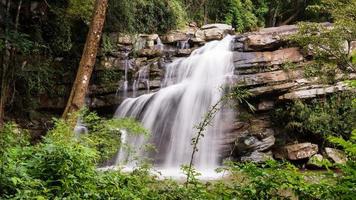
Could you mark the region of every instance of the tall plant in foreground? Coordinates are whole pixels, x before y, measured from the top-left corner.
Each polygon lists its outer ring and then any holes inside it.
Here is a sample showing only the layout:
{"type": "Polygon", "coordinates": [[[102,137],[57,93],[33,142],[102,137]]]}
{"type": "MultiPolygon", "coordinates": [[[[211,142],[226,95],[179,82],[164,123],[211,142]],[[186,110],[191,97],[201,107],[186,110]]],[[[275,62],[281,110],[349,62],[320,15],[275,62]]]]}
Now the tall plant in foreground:
{"type": "Polygon", "coordinates": [[[204,137],[204,133],[206,130],[208,126],[210,126],[212,121],[216,115],[220,110],[223,102],[228,102],[226,101],[232,100],[238,103],[238,104],[245,103],[252,111],[255,109],[247,100],[247,98],[251,96],[251,93],[250,93],[246,90],[240,88],[240,87],[236,86],[231,91],[226,94],[219,100],[215,103],[205,115],[202,120],[199,124],[194,127],[197,131],[197,132],[196,136],[192,138],[192,146],[193,148],[189,164],[187,167],[183,167],[183,168],[186,172],[187,175],[186,180],[186,186],[188,186],[194,174],[198,175],[193,169],[193,165],[195,154],[198,150],[198,146],[200,139],[204,137]]]}

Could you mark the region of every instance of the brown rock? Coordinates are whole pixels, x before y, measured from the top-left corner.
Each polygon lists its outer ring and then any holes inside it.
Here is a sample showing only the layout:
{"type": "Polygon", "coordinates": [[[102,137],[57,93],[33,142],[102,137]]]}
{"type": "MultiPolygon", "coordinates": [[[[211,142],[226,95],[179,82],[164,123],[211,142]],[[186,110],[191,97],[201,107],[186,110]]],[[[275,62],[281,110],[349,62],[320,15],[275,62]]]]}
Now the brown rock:
{"type": "Polygon", "coordinates": [[[166,34],[162,36],[162,42],[165,43],[173,43],[179,41],[183,41],[188,40],[188,37],[186,33],[176,31],[172,31],[172,32],[166,34]]]}
{"type": "MultiPolygon", "coordinates": [[[[296,33],[298,31],[298,27],[294,25],[284,25],[286,26],[273,27],[260,29],[259,31],[245,34],[244,40],[245,42],[245,50],[249,51],[254,50],[263,50],[273,48],[275,48],[279,46],[283,43],[283,38],[296,33]]],[[[329,23],[323,23],[324,26],[331,26],[331,24],[329,23]]]]}
{"type": "Polygon", "coordinates": [[[194,38],[190,39],[195,43],[200,43],[205,42],[206,38],[205,37],[205,32],[201,30],[197,30],[194,35],[194,38]]]}
{"type": "Polygon", "coordinates": [[[204,30],[218,28],[216,29],[226,30],[230,31],[233,30],[232,26],[227,24],[216,23],[214,24],[207,24],[202,26],[201,29],[204,30]]]}
{"type": "Polygon", "coordinates": [[[181,56],[184,57],[188,56],[192,53],[193,49],[178,49],[177,52],[177,56],[181,56]]]}
{"type": "Polygon", "coordinates": [[[318,152],[318,147],[316,144],[306,143],[300,143],[298,144],[288,145],[281,148],[277,149],[274,153],[275,158],[282,159],[294,160],[298,160],[302,159],[309,158],[314,155],[318,152]]]}
{"type": "Polygon", "coordinates": [[[162,56],[163,52],[161,50],[157,49],[142,49],[138,51],[138,56],[141,57],[147,57],[151,58],[154,57],[158,57],[162,56]]]}
{"type": "Polygon", "coordinates": [[[244,162],[248,162],[261,163],[265,162],[269,160],[273,160],[272,152],[271,151],[264,153],[266,152],[261,152],[256,151],[252,152],[249,156],[245,156],[241,157],[241,161],[244,162]]]}
{"type": "Polygon", "coordinates": [[[351,89],[348,85],[343,82],[338,82],[338,83],[332,86],[330,86],[318,85],[316,88],[292,91],[281,96],[279,96],[279,99],[282,100],[301,99],[313,98],[318,96],[332,93],[351,89]]]}
{"type": "Polygon", "coordinates": [[[235,68],[245,68],[257,66],[265,66],[278,65],[289,62],[300,62],[304,60],[304,56],[300,53],[298,48],[286,48],[288,49],[283,49],[270,52],[234,52],[234,62],[235,68]]]}
{"type": "Polygon", "coordinates": [[[223,39],[225,35],[225,31],[221,29],[215,28],[210,29],[204,30],[205,38],[207,41],[214,40],[219,40],[223,39]]]}
{"type": "Polygon", "coordinates": [[[264,94],[266,94],[278,91],[280,92],[287,91],[297,85],[297,83],[285,83],[281,84],[268,86],[258,87],[250,89],[249,92],[256,96],[264,94]]]}
{"type": "Polygon", "coordinates": [[[242,83],[246,86],[258,85],[259,84],[273,83],[285,81],[292,80],[299,78],[303,76],[303,72],[302,70],[288,71],[281,70],[277,71],[269,72],[253,74],[236,76],[234,81],[237,83],[242,83]]]}
{"type": "Polygon", "coordinates": [[[273,109],[275,104],[274,105],[274,101],[270,101],[269,99],[269,101],[265,100],[266,101],[263,101],[259,103],[258,102],[257,109],[259,111],[265,111],[273,109]]]}
{"type": "Polygon", "coordinates": [[[346,154],[342,151],[337,149],[331,148],[326,147],[325,150],[325,152],[329,159],[330,158],[334,163],[339,164],[345,164],[347,161],[348,160],[346,154]]]}
{"type": "Polygon", "coordinates": [[[118,38],[118,43],[121,44],[127,45],[131,45],[133,44],[133,40],[131,36],[129,35],[120,35],[118,38]]]}

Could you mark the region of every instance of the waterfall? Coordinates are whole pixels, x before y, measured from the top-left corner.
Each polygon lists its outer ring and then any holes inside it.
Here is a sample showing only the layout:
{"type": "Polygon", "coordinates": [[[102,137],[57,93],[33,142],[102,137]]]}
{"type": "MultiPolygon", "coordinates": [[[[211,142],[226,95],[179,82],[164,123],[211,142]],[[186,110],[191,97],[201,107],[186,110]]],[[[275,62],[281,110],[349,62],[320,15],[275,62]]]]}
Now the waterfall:
{"type": "MultiPolygon", "coordinates": [[[[211,109],[212,105],[219,101],[224,94],[222,87],[226,84],[227,80],[233,73],[232,52],[230,48],[233,36],[227,36],[221,41],[213,41],[196,50],[187,58],[178,59],[167,65],[164,80],[162,80],[162,87],[158,92],[142,95],[136,98],[128,98],[120,105],[115,114],[116,118],[131,117],[138,119],[151,133],[151,137],[147,140],[141,136],[131,136],[124,133],[124,137],[126,144],[133,146],[139,157],[143,156],[147,156],[153,159],[155,166],[160,169],[168,170],[173,169],[179,171],[181,165],[189,163],[192,150],[191,139],[196,136],[196,131],[195,126],[201,122],[206,113],[211,109]],[[151,143],[156,147],[156,152],[145,152],[142,147],[147,143],[151,143]]],[[[220,110],[216,115],[211,124],[206,131],[198,146],[199,151],[195,154],[194,165],[198,170],[213,169],[221,165],[221,161],[220,148],[223,137],[223,123],[232,119],[231,112],[227,112],[220,110]]],[[[118,155],[117,164],[124,163],[123,156],[118,155]]],[[[135,161],[129,161],[128,165],[134,165],[135,161]]],[[[125,153],[120,149],[119,154],[125,153]]]]}
{"type": "Polygon", "coordinates": [[[160,50],[164,50],[164,45],[161,40],[160,37],[157,37],[155,48],[156,49],[160,50]]]}
{"type": "Polygon", "coordinates": [[[190,48],[189,39],[188,40],[180,41],[177,43],[177,48],[182,49],[189,49],[190,48]]]}
{"type": "Polygon", "coordinates": [[[133,86],[133,96],[135,97],[138,90],[139,90],[140,86],[140,84],[143,84],[147,91],[148,93],[150,90],[149,72],[149,65],[144,65],[137,73],[137,77],[134,81],[133,86]]]}

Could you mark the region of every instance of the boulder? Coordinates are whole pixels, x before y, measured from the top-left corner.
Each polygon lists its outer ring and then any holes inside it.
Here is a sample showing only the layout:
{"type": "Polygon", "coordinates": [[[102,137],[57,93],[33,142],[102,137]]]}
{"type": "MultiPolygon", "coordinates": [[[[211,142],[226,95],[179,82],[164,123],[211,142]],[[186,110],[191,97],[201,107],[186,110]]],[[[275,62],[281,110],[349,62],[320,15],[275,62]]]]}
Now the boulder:
{"type": "Polygon", "coordinates": [[[196,31],[195,34],[195,38],[191,39],[195,42],[199,42],[207,40],[207,41],[214,40],[219,40],[223,39],[225,35],[234,33],[234,30],[231,25],[224,24],[220,24],[216,23],[218,24],[208,24],[201,27],[201,29],[196,31]]]}
{"type": "Polygon", "coordinates": [[[159,34],[141,34],[138,36],[146,39],[149,40],[157,40],[159,36],[157,35],[159,34]]]}
{"type": "Polygon", "coordinates": [[[225,31],[221,29],[215,28],[210,29],[204,30],[205,40],[209,41],[212,40],[219,40],[223,39],[225,35],[225,31]]]}
{"type": "Polygon", "coordinates": [[[247,154],[246,152],[260,151],[265,151],[271,148],[275,143],[275,138],[273,134],[273,133],[269,135],[264,137],[265,138],[259,138],[256,136],[252,136],[250,135],[238,138],[236,142],[235,142],[237,153],[238,154],[243,155],[247,154]]]}
{"type": "Polygon", "coordinates": [[[218,28],[216,29],[227,30],[233,30],[232,26],[227,24],[216,23],[214,24],[207,24],[202,26],[201,29],[204,30],[218,28]]]}
{"type": "Polygon", "coordinates": [[[133,38],[129,35],[120,35],[118,38],[118,43],[121,44],[128,45],[132,45],[133,43],[133,38]]]}
{"type": "Polygon", "coordinates": [[[166,34],[162,36],[162,42],[165,43],[172,43],[180,41],[185,41],[189,39],[187,34],[182,32],[177,31],[173,31],[171,32],[166,34]]]}
{"type": "Polygon", "coordinates": [[[331,148],[326,147],[325,150],[325,152],[329,159],[330,158],[334,163],[339,164],[345,164],[347,161],[348,160],[346,154],[342,151],[337,149],[331,148]]]}
{"type": "Polygon", "coordinates": [[[314,155],[318,152],[318,147],[316,144],[308,143],[297,143],[299,144],[287,145],[281,148],[275,150],[274,154],[275,158],[282,159],[294,160],[298,160],[302,159],[309,158],[314,155]]]}
{"type": "Polygon", "coordinates": [[[138,56],[141,57],[147,57],[151,58],[155,57],[159,57],[163,55],[163,52],[161,50],[157,49],[142,49],[138,51],[138,56]]]}
{"type": "Polygon", "coordinates": [[[193,49],[178,49],[177,52],[176,51],[178,57],[186,57],[190,55],[192,53],[193,49]]]}
{"type": "Polygon", "coordinates": [[[320,154],[316,154],[312,156],[309,160],[306,165],[308,166],[306,167],[315,168],[320,168],[327,167],[331,166],[331,165],[330,161],[326,159],[320,154]]]}
{"type": "Polygon", "coordinates": [[[270,100],[265,100],[261,101],[259,104],[258,102],[257,109],[259,111],[266,111],[270,110],[274,108],[275,102],[270,100]]]}
{"type": "Polygon", "coordinates": [[[266,152],[253,151],[255,152],[252,152],[249,156],[245,156],[241,157],[241,161],[243,162],[247,162],[262,163],[267,161],[273,159],[272,153],[271,151],[264,153],[266,152]]]}
{"type": "Polygon", "coordinates": [[[205,32],[201,30],[197,30],[194,35],[194,38],[191,38],[192,42],[197,43],[201,43],[205,42],[206,38],[205,36],[205,32]]]}

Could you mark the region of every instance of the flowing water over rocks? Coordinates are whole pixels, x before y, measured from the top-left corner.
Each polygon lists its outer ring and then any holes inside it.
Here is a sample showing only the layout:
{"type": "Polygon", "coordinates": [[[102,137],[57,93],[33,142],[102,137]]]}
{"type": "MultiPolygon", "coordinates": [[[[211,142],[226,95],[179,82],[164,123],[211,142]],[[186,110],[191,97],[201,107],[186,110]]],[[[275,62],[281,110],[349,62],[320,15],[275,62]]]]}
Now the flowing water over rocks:
{"type": "MultiPolygon", "coordinates": [[[[120,105],[116,112],[115,117],[132,117],[138,119],[151,132],[151,136],[147,139],[143,136],[136,136],[128,135],[124,132],[123,138],[125,138],[125,149],[120,149],[116,164],[124,164],[130,167],[136,166],[137,162],[128,157],[134,153],[140,157],[146,156],[152,159],[156,167],[169,176],[179,176],[181,165],[189,164],[190,156],[192,152],[191,139],[195,137],[196,131],[195,126],[202,121],[205,114],[210,110],[213,105],[221,99],[224,94],[222,86],[226,85],[227,78],[233,75],[234,68],[233,63],[233,54],[230,48],[234,36],[228,36],[221,41],[213,41],[198,49],[193,52],[190,57],[182,59],[178,59],[166,66],[166,73],[162,85],[162,89],[155,93],[147,94],[134,98],[128,98],[120,105]],[[148,143],[152,143],[156,149],[156,152],[147,152],[143,147],[148,143]]],[[[222,123],[234,119],[230,108],[227,112],[223,109],[219,111],[206,131],[198,146],[198,151],[194,160],[194,165],[201,171],[210,171],[210,173],[221,164],[220,147],[219,141],[222,137],[223,131],[222,123]]]]}

